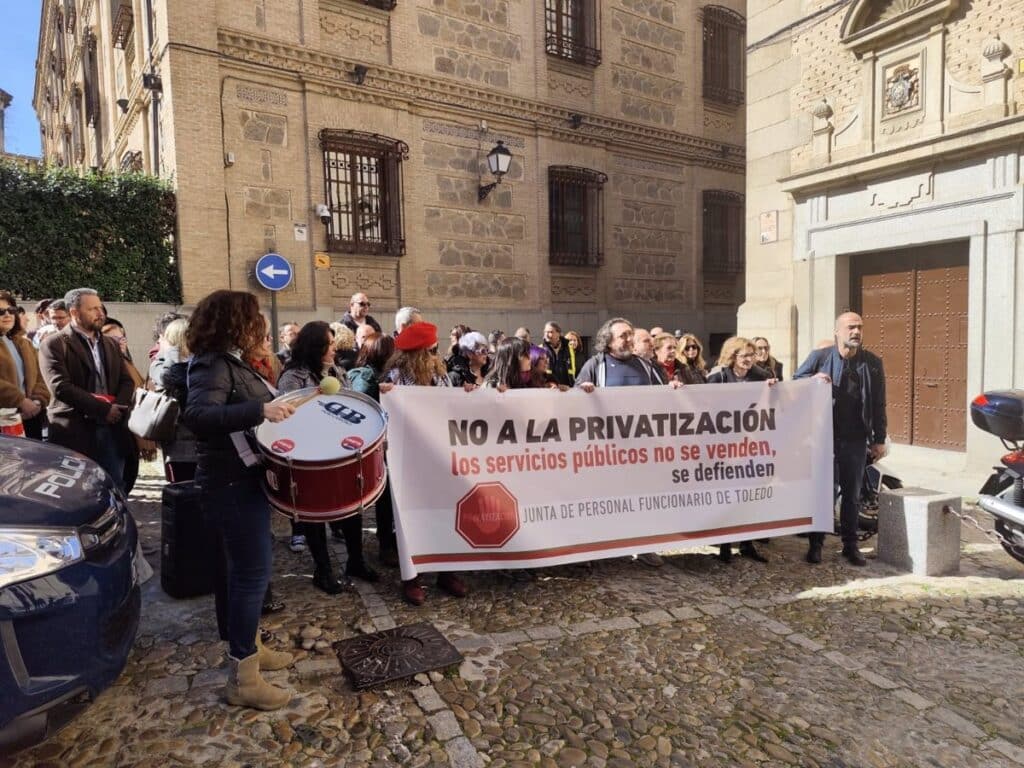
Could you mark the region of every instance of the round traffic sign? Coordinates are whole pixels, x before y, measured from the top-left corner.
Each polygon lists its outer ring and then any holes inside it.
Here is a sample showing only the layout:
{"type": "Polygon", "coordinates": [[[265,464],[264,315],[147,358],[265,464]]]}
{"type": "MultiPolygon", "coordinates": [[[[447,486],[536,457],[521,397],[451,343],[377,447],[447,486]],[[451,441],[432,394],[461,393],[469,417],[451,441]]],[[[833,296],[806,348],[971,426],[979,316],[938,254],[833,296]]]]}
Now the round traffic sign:
{"type": "Polygon", "coordinates": [[[287,287],[293,279],[293,270],[291,264],[278,253],[267,253],[256,262],[255,273],[256,279],[263,288],[272,291],[279,291],[287,287]]]}

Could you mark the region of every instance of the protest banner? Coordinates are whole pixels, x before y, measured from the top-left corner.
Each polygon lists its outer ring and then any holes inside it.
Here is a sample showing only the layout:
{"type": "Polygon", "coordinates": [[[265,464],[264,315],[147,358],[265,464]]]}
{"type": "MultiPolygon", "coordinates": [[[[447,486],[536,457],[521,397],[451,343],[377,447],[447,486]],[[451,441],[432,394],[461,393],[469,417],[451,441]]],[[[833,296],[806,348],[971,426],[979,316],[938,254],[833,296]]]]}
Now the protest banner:
{"type": "Polygon", "coordinates": [[[525,568],[810,531],[831,531],[833,520],[831,387],[813,379],[769,385],[750,383],[712,386],[607,388],[589,392],[528,389],[505,391],[401,386],[381,398],[388,415],[388,460],[404,579],[423,571],[525,568]]]}

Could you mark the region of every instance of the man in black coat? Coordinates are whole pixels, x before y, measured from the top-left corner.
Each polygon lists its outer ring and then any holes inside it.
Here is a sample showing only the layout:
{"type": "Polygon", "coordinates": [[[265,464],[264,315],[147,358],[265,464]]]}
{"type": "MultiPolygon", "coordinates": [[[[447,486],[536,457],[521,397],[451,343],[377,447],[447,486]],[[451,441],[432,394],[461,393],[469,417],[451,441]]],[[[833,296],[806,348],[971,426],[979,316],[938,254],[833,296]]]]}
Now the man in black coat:
{"type": "Polygon", "coordinates": [[[570,355],[567,341],[562,335],[562,329],[555,321],[548,321],[544,328],[544,347],[548,350],[549,372],[556,382],[561,385],[570,387],[574,385],[575,381],[573,376],[570,372],[570,355]]]}
{"type": "MultiPolygon", "coordinates": [[[[840,523],[844,557],[853,565],[862,566],[867,562],[859,552],[857,537],[860,496],[867,454],[877,461],[886,454],[887,419],[884,370],[881,359],[862,348],[863,320],[857,313],[846,312],[836,319],[834,346],[813,351],[795,373],[794,378],[816,377],[831,384],[833,395],[834,451],[834,471],[841,493],[840,523]]],[[[824,533],[812,533],[806,560],[811,563],[820,563],[824,533]]]]}
{"type": "Polygon", "coordinates": [[[381,333],[381,327],[377,321],[368,313],[371,303],[366,294],[361,292],[356,292],[351,298],[348,311],[342,317],[341,322],[355,333],[358,329],[360,325],[370,325],[376,332],[381,333]]]}
{"type": "Polygon", "coordinates": [[[119,487],[124,488],[125,459],[129,451],[136,450],[133,437],[126,427],[128,411],[132,404],[134,384],[125,366],[116,340],[101,333],[106,318],[98,292],[87,287],[70,290],[64,300],[72,321],[59,332],[49,336],[41,344],[39,355],[41,373],[53,396],[48,407],[49,429],[48,438],[50,442],[87,455],[103,467],[119,487]]]}

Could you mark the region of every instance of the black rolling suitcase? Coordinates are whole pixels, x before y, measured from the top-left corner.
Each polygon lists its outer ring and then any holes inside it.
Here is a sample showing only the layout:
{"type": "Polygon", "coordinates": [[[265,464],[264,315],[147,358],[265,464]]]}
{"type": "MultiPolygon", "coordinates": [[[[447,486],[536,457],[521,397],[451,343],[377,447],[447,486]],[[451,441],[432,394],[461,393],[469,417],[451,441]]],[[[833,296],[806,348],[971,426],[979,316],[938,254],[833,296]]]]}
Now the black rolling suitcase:
{"type": "Polygon", "coordinates": [[[214,540],[204,523],[199,494],[193,481],[186,481],[166,485],[162,492],[161,555],[161,586],[165,593],[174,598],[186,598],[212,593],[214,583],[214,540]]]}

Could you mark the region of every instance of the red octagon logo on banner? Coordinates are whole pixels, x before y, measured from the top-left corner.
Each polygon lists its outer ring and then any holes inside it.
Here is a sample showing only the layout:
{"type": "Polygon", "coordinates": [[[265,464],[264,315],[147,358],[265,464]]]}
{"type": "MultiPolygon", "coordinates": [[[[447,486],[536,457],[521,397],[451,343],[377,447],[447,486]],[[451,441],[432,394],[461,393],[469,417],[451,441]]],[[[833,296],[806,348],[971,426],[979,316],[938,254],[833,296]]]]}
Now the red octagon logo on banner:
{"type": "Polygon", "coordinates": [[[501,548],[513,537],[520,527],[517,500],[500,482],[476,484],[458,503],[456,513],[456,531],[474,548],[501,548]]]}

